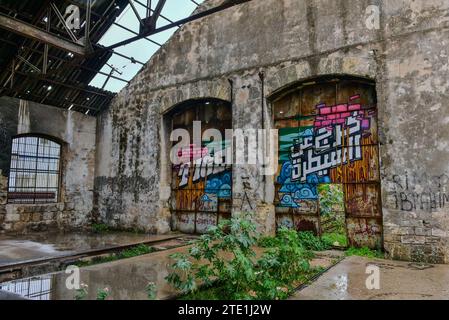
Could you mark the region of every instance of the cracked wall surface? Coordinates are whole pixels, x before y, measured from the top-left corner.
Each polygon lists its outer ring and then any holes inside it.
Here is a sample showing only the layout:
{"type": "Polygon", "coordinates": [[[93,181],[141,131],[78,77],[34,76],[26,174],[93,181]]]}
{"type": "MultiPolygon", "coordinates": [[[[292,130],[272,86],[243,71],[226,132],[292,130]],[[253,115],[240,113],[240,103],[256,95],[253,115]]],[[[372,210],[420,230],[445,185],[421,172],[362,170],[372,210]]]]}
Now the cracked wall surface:
{"type": "MultiPolygon", "coordinates": [[[[182,26],[174,35],[150,60],[128,86],[119,93],[108,110],[98,118],[94,213],[98,218],[116,227],[133,228],[162,233],[170,230],[170,184],[167,153],[168,125],[163,115],[178,103],[195,98],[218,98],[232,102],[234,128],[272,128],[271,107],[268,97],[300,81],[328,75],[351,75],[370,79],[376,82],[378,99],[384,241],[385,250],[394,258],[449,263],[449,216],[447,191],[449,170],[447,145],[449,140],[447,102],[449,97],[448,70],[449,2],[444,0],[417,1],[399,0],[255,0],[182,26]],[[376,4],[380,10],[380,29],[369,30],[366,25],[366,7],[376,4]],[[265,73],[265,89],[261,89],[260,72],[265,73]],[[262,117],[263,102],[266,110],[262,117]]],[[[242,202],[243,178],[250,184],[249,196],[260,230],[266,233],[274,232],[273,176],[263,177],[256,166],[233,167],[233,200],[234,212],[249,210],[242,202]]],[[[206,1],[206,6],[216,5],[221,1],[206,1]]]]}

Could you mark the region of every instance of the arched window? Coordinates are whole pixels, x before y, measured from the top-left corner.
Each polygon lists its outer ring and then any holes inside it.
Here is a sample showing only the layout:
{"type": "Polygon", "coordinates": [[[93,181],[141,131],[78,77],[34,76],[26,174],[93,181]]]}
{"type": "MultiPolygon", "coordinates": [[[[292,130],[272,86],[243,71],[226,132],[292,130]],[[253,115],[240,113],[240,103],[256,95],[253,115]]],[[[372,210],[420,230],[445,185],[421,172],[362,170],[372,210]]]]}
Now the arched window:
{"type": "Polygon", "coordinates": [[[25,204],[30,203],[53,203],[58,201],[59,195],[60,171],[60,165],[61,145],[54,141],[38,136],[20,136],[13,139],[12,146],[10,171],[8,189],[8,202],[25,204]]]}

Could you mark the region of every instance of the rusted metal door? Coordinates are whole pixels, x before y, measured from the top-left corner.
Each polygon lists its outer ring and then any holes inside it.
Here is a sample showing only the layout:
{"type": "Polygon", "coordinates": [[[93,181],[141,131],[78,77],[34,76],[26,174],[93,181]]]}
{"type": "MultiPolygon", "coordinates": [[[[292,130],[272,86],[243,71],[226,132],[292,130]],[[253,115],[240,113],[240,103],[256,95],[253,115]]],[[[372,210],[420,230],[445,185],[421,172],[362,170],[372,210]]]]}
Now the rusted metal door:
{"type": "Polygon", "coordinates": [[[349,245],[358,246],[380,247],[382,243],[382,218],[380,194],[379,154],[377,126],[377,106],[375,88],[372,83],[353,79],[331,79],[306,84],[278,98],[274,103],[274,122],[279,131],[279,158],[280,164],[276,182],[276,220],[278,226],[284,225],[301,230],[310,230],[321,235],[325,229],[325,219],[322,215],[318,186],[325,184],[339,185],[338,189],[343,190],[346,232],[349,245]]]}
{"type": "Polygon", "coordinates": [[[219,155],[224,154],[229,146],[225,139],[225,129],[232,129],[232,116],[230,104],[222,101],[209,100],[189,103],[179,107],[172,115],[172,129],[186,129],[190,134],[191,140],[190,144],[175,151],[182,160],[181,164],[172,166],[172,197],[171,201],[173,221],[173,229],[188,233],[205,233],[210,226],[217,225],[220,219],[229,218],[231,214],[232,184],[232,165],[215,165],[213,159],[219,155]],[[220,142],[207,140],[209,138],[202,139],[201,147],[193,144],[193,121],[201,121],[201,136],[207,129],[217,129],[224,139],[220,142]]]}

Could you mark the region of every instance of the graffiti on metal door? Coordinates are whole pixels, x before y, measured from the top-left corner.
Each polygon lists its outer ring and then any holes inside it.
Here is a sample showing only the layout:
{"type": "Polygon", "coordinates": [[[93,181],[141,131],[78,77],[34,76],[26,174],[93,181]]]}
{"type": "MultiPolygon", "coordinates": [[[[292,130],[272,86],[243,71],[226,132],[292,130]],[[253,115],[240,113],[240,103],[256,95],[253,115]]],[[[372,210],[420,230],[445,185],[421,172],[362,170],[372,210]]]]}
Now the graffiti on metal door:
{"type": "MultiPolygon", "coordinates": [[[[182,163],[172,166],[172,206],[174,229],[189,233],[206,233],[209,227],[217,224],[219,220],[230,216],[231,210],[232,188],[232,166],[226,164],[218,165],[213,160],[226,154],[229,147],[229,142],[225,141],[217,143],[210,141],[202,141],[201,147],[194,144],[180,148],[177,154],[182,163]]],[[[214,103],[197,102],[183,106],[179,113],[174,114],[172,121],[174,129],[180,128],[192,131],[193,121],[201,121],[203,131],[211,128],[219,130],[223,135],[225,130],[231,128],[231,115],[230,106],[223,102],[214,101],[214,103]]]]}
{"type": "Polygon", "coordinates": [[[325,184],[340,184],[344,194],[344,209],[346,213],[346,226],[349,242],[353,244],[376,246],[380,243],[381,229],[381,215],[379,207],[379,171],[377,129],[377,114],[374,91],[371,86],[357,85],[347,81],[317,85],[311,88],[305,88],[285,97],[275,104],[275,121],[279,131],[279,155],[280,167],[276,182],[277,225],[284,225],[301,230],[310,230],[320,234],[323,230],[321,223],[324,219],[320,212],[319,186],[325,184]]]}

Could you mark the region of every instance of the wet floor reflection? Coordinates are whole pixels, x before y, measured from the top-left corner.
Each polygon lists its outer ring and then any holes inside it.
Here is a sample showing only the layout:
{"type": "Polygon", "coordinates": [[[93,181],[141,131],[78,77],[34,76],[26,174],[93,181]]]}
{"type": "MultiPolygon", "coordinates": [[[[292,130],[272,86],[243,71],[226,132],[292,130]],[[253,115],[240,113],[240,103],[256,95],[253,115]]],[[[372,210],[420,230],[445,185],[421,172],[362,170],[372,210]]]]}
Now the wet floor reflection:
{"type": "MultiPolygon", "coordinates": [[[[170,249],[137,257],[92,266],[80,269],[80,283],[88,284],[88,292],[87,299],[92,300],[96,299],[98,291],[107,288],[110,290],[110,298],[114,300],[148,300],[146,289],[148,283],[152,282],[156,284],[157,290],[157,299],[166,299],[176,294],[175,290],[168,284],[165,278],[172,270],[170,265],[174,262],[169,256],[175,253],[187,253],[189,246],[170,249]]],[[[42,299],[59,300],[74,300],[76,295],[76,290],[68,290],[66,283],[70,275],[63,272],[58,273],[32,278],[35,282],[41,281],[46,284],[42,286],[42,294],[24,295],[27,297],[33,298],[38,296],[42,299]]],[[[315,267],[320,266],[326,268],[333,264],[336,258],[332,253],[323,253],[312,260],[311,264],[315,267]]],[[[24,279],[2,284],[0,284],[3,289],[19,294],[23,295],[28,291],[14,289],[25,285],[30,279],[24,279]]],[[[255,248],[257,257],[262,254],[263,249],[259,248],[255,248]]],[[[345,281],[342,281],[341,287],[344,288],[345,281]]]]}
{"type": "MultiPolygon", "coordinates": [[[[88,294],[86,299],[95,301],[98,291],[107,288],[110,290],[110,298],[114,300],[148,300],[146,289],[148,283],[152,282],[156,284],[157,288],[157,299],[167,298],[175,293],[173,289],[166,283],[165,278],[169,273],[171,261],[168,255],[175,252],[183,250],[182,247],[164,252],[158,252],[138,257],[88,267],[80,269],[80,283],[88,285],[88,294]]],[[[74,300],[76,295],[76,290],[69,290],[66,283],[70,275],[63,272],[59,272],[53,274],[18,280],[0,284],[0,289],[18,294],[31,299],[48,300],[74,300]]]]}
{"type": "Polygon", "coordinates": [[[11,292],[30,299],[35,300],[50,300],[52,277],[50,276],[43,276],[41,277],[24,279],[19,281],[10,282],[2,284],[0,284],[0,290],[11,292]]]}
{"type": "Polygon", "coordinates": [[[69,254],[93,249],[97,249],[142,242],[163,239],[163,236],[159,236],[126,232],[88,233],[74,233],[31,233],[26,235],[14,236],[0,236],[0,266],[7,264],[36,259],[56,257],[69,254]]]}
{"type": "Polygon", "coordinates": [[[379,300],[402,299],[438,299],[449,300],[449,265],[429,265],[425,268],[417,267],[408,262],[394,261],[382,259],[373,259],[352,256],[347,258],[324,274],[316,281],[302,290],[295,293],[291,300],[379,300]],[[373,277],[378,277],[378,287],[373,288],[368,285],[373,277]],[[373,266],[378,267],[378,274],[367,269],[373,266]]]}

